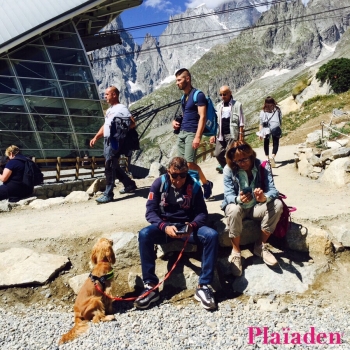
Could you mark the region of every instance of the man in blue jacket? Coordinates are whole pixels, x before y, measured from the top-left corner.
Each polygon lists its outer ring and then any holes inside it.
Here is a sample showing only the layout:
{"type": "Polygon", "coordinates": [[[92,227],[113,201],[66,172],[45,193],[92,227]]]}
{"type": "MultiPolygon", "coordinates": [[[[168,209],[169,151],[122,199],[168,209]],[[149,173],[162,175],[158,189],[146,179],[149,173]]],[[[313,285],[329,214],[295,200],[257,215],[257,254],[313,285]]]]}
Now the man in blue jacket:
{"type": "Polygon", "coordinates": [[[200,241],[203,246],[202,269],[195,295],[195,299],[199,301],[205,309],[215,309],[216,307],[211,287],[217,255],[218,243],[218,233],[205,225],[208,214],[201,187],[198,181],[188,174],[188,163],[183,157],[176,157],[171,160],[166,174],[155,180],[151,187],[146,206],[146,218],[150,225],[142,229],[139,233],[139,246],[143,279],[145,288],[135,303],[135,308],[145,309],[152,303],[156,302],[160,297],[157,285],[159,281],[155,273],[155,262],[154,245],[167,243],[179,239],[185,240],[190,235],[189,242],[200,241]],[[183,225],[186,229],[179,229],[183,225]]]}

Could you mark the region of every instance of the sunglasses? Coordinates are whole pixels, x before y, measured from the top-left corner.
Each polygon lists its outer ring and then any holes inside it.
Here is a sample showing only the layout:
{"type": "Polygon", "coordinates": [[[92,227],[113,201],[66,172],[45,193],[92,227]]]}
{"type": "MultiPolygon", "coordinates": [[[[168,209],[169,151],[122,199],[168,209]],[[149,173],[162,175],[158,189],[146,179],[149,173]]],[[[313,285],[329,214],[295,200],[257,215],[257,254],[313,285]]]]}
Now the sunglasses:
{"type": "Polygon", "coordinates": [[[186,177],[188,173],[186,172],[182,172],[184,173],[169,173],[170,175],[173,179],[177,179],[179,177],[182,179],[186,178],[186,177]]]}
{"type": "Polygon", "coordinates": [[[229,94],[226,93],[220,93],[219,96],[225,96],[229,94]]]}
{"type": "Polygon", "coordinates": [[[237,149],[242,151],[250,149],[249,148],[249,146],[244,144],[242,145],[238,145],[240,146],[230,148],[227,153],[230,158],[234,155],[237,149]]]}
{"type": "Polygon", "coordinates": [[[250,158],[248,156],[247,158],[243,158],[235,161],[235,163],[240,164],[248,162],[250,158]]]}

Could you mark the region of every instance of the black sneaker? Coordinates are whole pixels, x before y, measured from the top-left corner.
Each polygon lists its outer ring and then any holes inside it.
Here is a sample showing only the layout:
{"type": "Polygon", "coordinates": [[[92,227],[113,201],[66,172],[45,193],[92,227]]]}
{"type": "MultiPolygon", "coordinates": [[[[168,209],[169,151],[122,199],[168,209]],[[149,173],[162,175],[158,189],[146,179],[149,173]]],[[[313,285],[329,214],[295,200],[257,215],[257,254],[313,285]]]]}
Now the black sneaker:
{"type": "Polygon", "coordinates": [[[135,183],[134,184],[127,186],[119,191],[120,194],[124,194],[133,192],[136,188],[137,190],[137,187],[135,183]]]}
{"type": "Polygon", "coordinates": [[[206,285],[202,285],[201,287],[197,287],[195,295],[196,300],[201,302],[202,307],[208,310],[211,310],[216,309],[216,306],[214,298],[212,289],[206,285]]]}
{"type": "Polygon", "coordinates": [[[144,309],[148,308],[150,304],[155,302],[159,300],[160,296],[159,289],[157,288],[154,290],[152,290],[154,288],[148,284],[145,284],[144,289],[139,297],[135,300],[134,305],[136,308],[140,309],[144,309]],[[144,294],[150,291],[151,289],[152,291],[148,294],[144,296],[144,294]]]}

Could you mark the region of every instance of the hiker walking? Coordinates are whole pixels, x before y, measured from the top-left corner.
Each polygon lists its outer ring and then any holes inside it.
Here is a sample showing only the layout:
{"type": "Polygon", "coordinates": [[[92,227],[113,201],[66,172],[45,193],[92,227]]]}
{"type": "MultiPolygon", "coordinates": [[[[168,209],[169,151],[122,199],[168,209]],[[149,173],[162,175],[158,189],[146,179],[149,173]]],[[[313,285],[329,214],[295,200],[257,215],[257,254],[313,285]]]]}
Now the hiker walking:
{"type": "Polygon", "coordinates": [[[204,198],[207,199],[212,195],[213,182],[207,180],[202,170],[195,162],[196,153],[199,146],[206,122],[207,101],[204,93],[199,92],[197,98],[197,103],[194,102],[193,95],[196,90],[191,83],[191,74],[187,69],[183,68],[175,73],[177,87],[184,92],[184,97],[182,100],[182,122],[174,120],[173,123],[173,128],[179,131],[178,135],[177,150],[178,155],[186,159],[187,160],[189,169],[198,171],[204,194],[204,198]]]}
{"type": "Polygon", "coordinates": [[[160,297],[158,288],[153,289],[159,281],[155,273],[155,258],[154,245],[180,240],[184,241],[189,237],[189,243],[200,243],[203,248],[202,261],[202,267],[199,279],[199,283],[195,293],[195,298],[206,309],[210,310],[216,308],[212,290],[209,285],[212,283],[217,256],[218,244],[218,233],[213,229],[205,226],[208,214],[200,183],[189,174],[188,162],[183,157],[175,157],[170,162],[166,173],[155,180],[150,189],[146,206],[146,219],[151,224],[141,230],[138,237],[143,281],[145,289],[134,303],[136,308],[145,309],[152,303],[156,302],[160,297]]]}
{"type": "Polygon", "coordinates": [[[123,183],[124,189],[118,191],[122,194],[133,192],[137,188],[135,182],[127,176],[124,170],[119,166],[120,148],[118,150],[114,150],[111,145],[110,134],[110,129],[112,121],[115,117],[119,117],[130,127],[131,121],[132,123],[131,115],[127,107],[119,102],[119,91],[116,87],[112,86],[105,90],[105,99],[111,106],[106,112],[104,125],[99,130],[95,136],[90,142],[90,147],[94,147],[97,140],[104,137],[105,174],[106,178],[106,188],[103,195],[95,199],[99,203],[107,203],[113,200],[114,195],[113,190],[116,177],[123,183]]]}
{"type": "Polygon", "coordinates": [[[243,219],[248,218],[261,221],[261,236],[255,243],[254,250],[254,254],[262,258],[265,264],[272,266],[277,265],[277,260],[267,248],[266,243],[269,237],[274,231],[281,215],[283,208],[282,203],[278,198],[279,193],[275,187],[270,167],[262,167],[260,159],[256,159],[256,154],[249,144],[243,141],[236,141],[231,144],[226,154],[226,158],[227,164],[224,169],[223,173],[224,179],[224,199],[220,207],[224,210],[227,220],[227,224],[232,244],[232,252],[229,257],[232,273],[236,276],[241,276],[242,270],[240,244],[240,239],[242,232],[242,223],[243,219]],[[266,187],[264,192],[261,188],[266,187]]]}
{"type": "Polygon", "coordinates": [[[259,125],[259,132],[257,133],[260,139],[260,140],[264,139],[264,150],[267,161],[268,159],[272,167],[276,167],[275,159],[279,146],[279,140],[282,134],[281,128],[282,124],[282,115],[281,111],[276,102],[270,95],[265,100],[264,105],[259,117],[260,122],[259,125]],[[269,157],[269,150],[270,136],[272,137],[273,145],[272,151],[272,155],[273,156],[269,157]]]}
{"type": "Polygon", "coordinates": [[[219,94],[221,98],[221,102],[216,107],[218,122],[218,126],[217,135],[210,138],[210,143],[216,143],[214,154],[220,165],[215,169],[221,174],[226,163],[225,155],[227,147],[234,141],[238,140],[243,141],[244,139],[244,123],[245,123],[242,105],[239,101],[233,99],[231,89],[225,85],[220,88],[219,94]]]}

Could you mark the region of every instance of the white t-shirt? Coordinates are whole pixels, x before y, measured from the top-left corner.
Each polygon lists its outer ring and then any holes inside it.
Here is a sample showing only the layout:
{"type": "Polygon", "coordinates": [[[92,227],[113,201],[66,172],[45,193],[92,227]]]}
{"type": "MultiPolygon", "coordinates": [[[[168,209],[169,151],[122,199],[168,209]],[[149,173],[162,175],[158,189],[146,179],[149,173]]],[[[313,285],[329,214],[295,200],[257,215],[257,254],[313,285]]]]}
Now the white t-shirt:
{"type": "Polygon", "coordinates": [[[114,117],[118,117],[122,118],[127,119],[131,117],[131,113],[125,105],[119,103],[117,104],[112,106],[106,111],[104,129],[104,137],[109,137],[110,135],[110,129],[111,121],[112,121],[114,117]]]}

